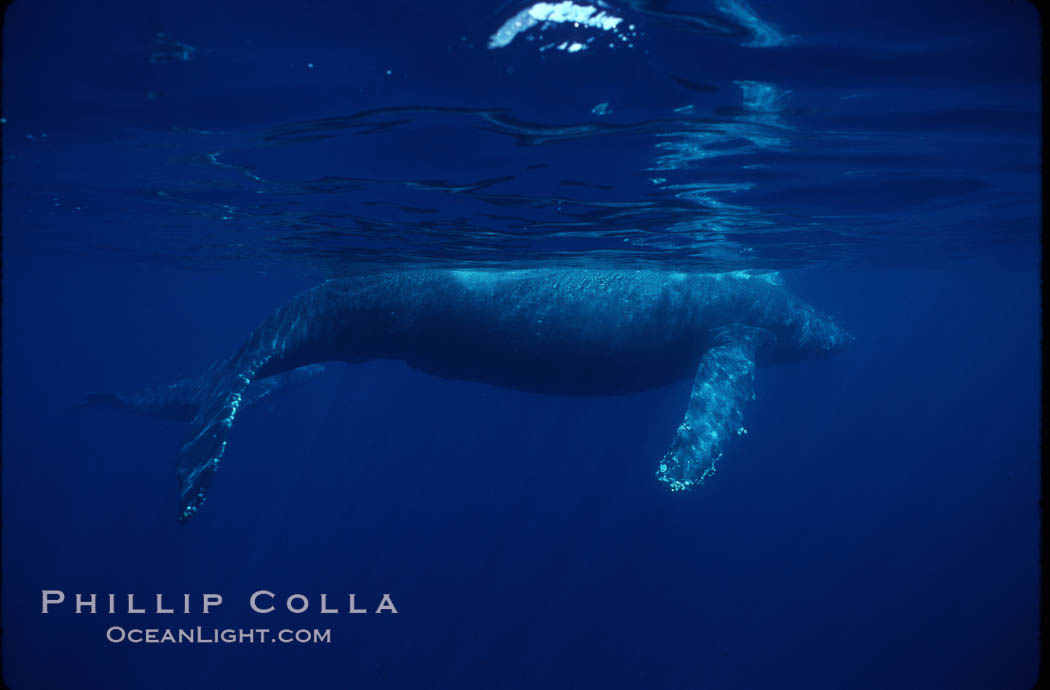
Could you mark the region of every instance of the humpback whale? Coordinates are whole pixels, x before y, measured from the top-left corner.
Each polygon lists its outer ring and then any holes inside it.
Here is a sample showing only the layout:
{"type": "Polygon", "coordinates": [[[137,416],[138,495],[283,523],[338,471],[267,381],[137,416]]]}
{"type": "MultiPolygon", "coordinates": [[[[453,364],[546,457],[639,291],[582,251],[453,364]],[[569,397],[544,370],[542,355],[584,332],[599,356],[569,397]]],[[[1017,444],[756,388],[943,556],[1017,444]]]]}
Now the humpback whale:
{"type": "Polygon", "coordinates": [[[699,485],[712,473],[728,439],[742,431],[743,406],[752,399],[755,367],[834,354],[854,340],[835,320],[796,297],[767,276],[746,273],[686,273],[655,270],[541,269],[517,270],[410,270],[328,280],[290,300],[265,319],[234,354],[215,363],[201,376],[139,398],[109,398],[110,404],[191,420],[192,432],[178,454],[176,467],[179,489],[178,521],[185,522],[199,511],[225,452],[228,433],[240,408],[289,381],[316,375],[318,363],[395,359],[423,372],[445,378],[482,382],[527,392],[590,396],[628,394],[692,377],[693,385],[684,417],[658,467],[657,478],[675,492],[699,485]]]}

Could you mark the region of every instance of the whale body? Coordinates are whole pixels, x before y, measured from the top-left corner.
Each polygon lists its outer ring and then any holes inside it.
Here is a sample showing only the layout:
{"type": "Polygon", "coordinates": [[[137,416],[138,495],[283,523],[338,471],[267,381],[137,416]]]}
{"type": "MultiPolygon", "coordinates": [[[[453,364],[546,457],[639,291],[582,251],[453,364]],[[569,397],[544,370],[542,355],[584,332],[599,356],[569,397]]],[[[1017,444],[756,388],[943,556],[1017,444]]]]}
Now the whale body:
{"type": "Polygon", "coordinates": [[[636,392],[692,377],[694,384],[684,417],[656,474],[672,490],[689,489],[710,476],[727,440],[741,430],[742,408],[753,396],[754,367],[829,355],[845,348],[853,339],[837,322],[766,278],[742,272],[710,274],[644,270],[531,269],[527,270],[423,270],[394,272],[329,280],[292,299],[265,319],[234,354],[215,363],[199,380],[176,383],[166,399],[185,418],[193,410],[191,436],[181,448],[176,465],[179,488],[178,521],[186,521],[199,511],[225,452],[227,435],[238,413],[269,380],[273,388],[320,363],[395,359],[423,372],[445,378],[482,382],[522,391],[564,395],[615,395],[636,392]]]}

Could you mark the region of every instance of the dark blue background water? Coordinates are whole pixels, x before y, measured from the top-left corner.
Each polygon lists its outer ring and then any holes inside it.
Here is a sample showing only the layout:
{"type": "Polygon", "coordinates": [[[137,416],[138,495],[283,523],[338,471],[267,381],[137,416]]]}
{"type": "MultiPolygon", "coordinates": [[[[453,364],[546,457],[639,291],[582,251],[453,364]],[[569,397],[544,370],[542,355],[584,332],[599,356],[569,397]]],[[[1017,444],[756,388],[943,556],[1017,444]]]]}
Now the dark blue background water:
{"type": "Polygon", "coordinates": [[[751,15],[779,28],[782,44],[765,46],[736,3],[616,3],[603,8],[636,28],[621,39],[591,28],[535,27],[504,48],[487,49],[488,38],[527,3],[308,3],[291,6],[16,2],[4,24],[3,656],[11,688],[442,687],[515,688],[1030,687],[1037,667],[1039,349],[1038,34],[1036,13],[1025,3],[752,3],[751,15]],[[328,275],[424,262],[441,265],[644,265],[678,269],[781,269],[791,290],[847,323],[858,344],[840,357],[759,371],[746,427],[705,487],[671,496],[652,477],[688,399],[689,381],[630,397],[582,399],[539,396],[430,378],[391,361],[348,367],[243,415],[207,507],[188,525],[175,525],[174,459],[185,425],[75,406],[90,390],[130,391],[196,374],[235,348],[275,306],[328,275]],[[113,645],[104,640],[107,626],[331,627],[331,645],[113,645]],[[40,591],[224,594],[225,604],[211,615],[40,615],[40,591]],[[260,589],[309,595],[314,608],[302,616],[250,614],[246,597],[260,589]],[[373,602],[390,591],[399,615],[320,616],[319,593],[373,602]],[[588,49],[571,55],[556,44],[595,37],[588,49]],[[765,85],[768,101],[747,101],[747,83],[765,85]]]}

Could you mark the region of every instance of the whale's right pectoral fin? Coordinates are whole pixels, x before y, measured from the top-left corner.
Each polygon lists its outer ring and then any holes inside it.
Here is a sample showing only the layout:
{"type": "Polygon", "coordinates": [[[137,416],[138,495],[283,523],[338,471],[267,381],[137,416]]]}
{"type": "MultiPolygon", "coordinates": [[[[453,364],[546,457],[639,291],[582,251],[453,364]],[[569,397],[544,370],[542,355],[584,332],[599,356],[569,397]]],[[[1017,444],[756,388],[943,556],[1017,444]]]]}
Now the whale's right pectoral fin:
{"type": "Polygon", "coordinates": [[[214,364],[198,382],[193,397],[198,406],[196,415],[192,421],[192,435],[179,451],[176,463],[176,471],[179,487],[178,522],[184,522],[193,517],[204,503],[207,490],[210,486],[224,453],[228,433],[239,410],[244,404],[245,393],[255,376],[273,355],[246,356],[241,352],[230,359],[214,364]]]}
{"type": "Polygon", "coordinates": [[[743,408],[754,396],[755,353],[762,343],[773,335],[763,329],[734,324],[718,333],[713,346],[704,353],[698,368],[685,417],[659,467],[656,477],[675,491],[684,490],[700,484],[715,471],[715,463],[720,457],[729,438],[743,432],[743,408]]]}

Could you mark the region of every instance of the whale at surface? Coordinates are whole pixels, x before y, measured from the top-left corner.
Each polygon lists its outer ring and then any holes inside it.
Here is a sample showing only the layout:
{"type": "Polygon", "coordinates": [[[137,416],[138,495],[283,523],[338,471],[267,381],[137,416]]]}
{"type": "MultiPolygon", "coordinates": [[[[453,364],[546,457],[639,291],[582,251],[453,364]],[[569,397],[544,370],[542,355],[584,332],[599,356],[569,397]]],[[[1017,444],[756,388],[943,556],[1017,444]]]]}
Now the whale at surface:
{"type": "Polygon", "coordinates": [[[149,410],[149,399],[118,398],[115,405],[191,418],[192,433],[177,455],[176,471],[179,483],[178,519],[185,522],[199,511],[226,450],[227,435],[240,409],[267,392],[320,373],[319,363],[397,359],[429,375],[482,382],[517,390],[560,395],[611,395],[632,393],[691,377],[694,383],[684,416],[658,468],[657,478],[673,490],[689,489],[710,475],[728,439],[742,430],[743,407],[753,396],[754,367],[829,355],[847,347],[854,339],[836,322],[765,277],[746,273],[686,273],[652,270],[530,269],[526,270],[411,270],[329,280],[287,302],[262,322],[235,353],[211,366],[200,378],[173,385],[166,400],[149,410]]]}

